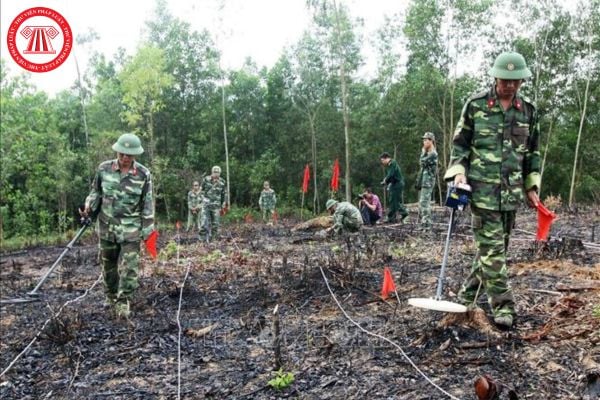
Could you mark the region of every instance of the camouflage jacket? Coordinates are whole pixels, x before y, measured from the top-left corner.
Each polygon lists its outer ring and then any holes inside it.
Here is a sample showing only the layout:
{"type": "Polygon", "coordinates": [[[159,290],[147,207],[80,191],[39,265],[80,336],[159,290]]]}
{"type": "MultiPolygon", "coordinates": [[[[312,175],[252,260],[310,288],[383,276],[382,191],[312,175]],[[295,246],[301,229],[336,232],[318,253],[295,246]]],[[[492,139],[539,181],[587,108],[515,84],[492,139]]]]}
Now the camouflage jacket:
{"type": "Polygon", "coordinates": [[[350,228],[358,229],[363,223],[362,217],[360,211],[355,206],[348,202],[343,202],[337,203],[336,209],[333,215],[333,221],[334,223],[333,228],[336,233],[340,233],[342,230],[350,228]]]}
{"type": "Polygon", "coordinates": [[[188,193],[187,198],[188,210],[191,211],[194,209],[198,210],[201,208],[202,204],[202,192],[200,191],[195,192],[194,190],[190,190],[188,193]]]}
{"type": "Polygon", "coordinates": [[[504,111],[496,94],[495,87],[490,90],[476,95],[469,99],[463,108],[462,114],[454,134],[451,160],[444,178],[450,180],[460,173],[465,174],[473,192],[472,203],[477,207],[490,210],[505,211],[515,210],[524,199],[524,191],[539,188],[541,181],[540,173],[539,134],[538,118],[535,107],[526,99],[517,94],[508,110],[504,111]]]}
{"type": "Polygon", "coordinates": [[[419,188],[429,188],[435,186],[436,175],[438,156],[436,151],[432,149],[430,152],[422,151],[420,158],[420,169],[418,177],[417,186],[419,188]]]}
{"type": "Polygon", "coordinates": [[[90,192],[85,201],[93,215],[98,215],[98,225],[99,235],[101,239],[119,242],[132,242],[147,238],[154,229],[154,207],[152,195],[152,183],[150,171],[140,163],[135,162],[125,176],[120,171],[117,159],[102,162],[98,168],[90,192]]]}
{"type": "Polygon", "coordinates": [[[392,189],[402,188],[404,185],[404,179],[399,166],[396,160],[392,159],[386,168],[386,175],[384,179],[384,182],[389,185],[389,188],[392,189]]]}
{"type": "Polygon", "coordinates": [[[210,175],[204,178],[201,185],[201,190],[203,194],[203,201],[204,205],[212,209],[219,208],[223,207],[226,202],[226,185],[225,180],[219,177],[215,182],[210,175]]]}
{"type": "Polygon", "coordinates": [[[259,200],[259,206],[261,209],[268,210],[272,210],[275,208],[277,199],[274,190],[270,189],[267,191],[268,190],[263,190],[260,195],[259,200]]]}

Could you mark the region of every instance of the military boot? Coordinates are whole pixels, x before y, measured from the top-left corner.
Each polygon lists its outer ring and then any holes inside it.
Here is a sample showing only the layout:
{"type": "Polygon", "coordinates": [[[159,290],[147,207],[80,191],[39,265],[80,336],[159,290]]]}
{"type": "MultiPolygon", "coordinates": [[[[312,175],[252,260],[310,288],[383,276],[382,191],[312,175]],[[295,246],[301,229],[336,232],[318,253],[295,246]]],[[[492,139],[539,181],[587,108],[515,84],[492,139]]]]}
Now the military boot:
{"type": "Polygon", "coordinates": [[[130,310],[129,301],[125,300],[127,301],[120,301],[115,303],[115,308],[116,316],[119,318],[123,318],[127,319],[129,318],[131,314],[130,310]]]}
{"type": "Polygon", "coordinates": [[[494,323],[501,329],[507,330],[513,327],[514,319],[514,312],[512,309],[505,307],[494,311],[494,323]]]}

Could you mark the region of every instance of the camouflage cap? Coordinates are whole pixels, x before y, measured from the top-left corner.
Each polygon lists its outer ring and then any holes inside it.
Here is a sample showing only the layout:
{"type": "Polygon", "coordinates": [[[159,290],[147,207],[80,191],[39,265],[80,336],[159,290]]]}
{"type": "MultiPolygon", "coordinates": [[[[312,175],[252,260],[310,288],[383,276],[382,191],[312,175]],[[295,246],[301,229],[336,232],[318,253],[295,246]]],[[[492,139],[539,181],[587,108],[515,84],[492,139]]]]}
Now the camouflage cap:
{"type": "Polygon", "coordinates": [[[211,170],[212,173],[219,173],[220,175],[221,171],[221,168],[218,166],[213,166],[211,170]]]}
{"type": "Polygon", "coordinates": [[[519,80],[528,78],[532,76],[532,74],[528,67],[524,58],[521,54],[514,52],[502,52],[496,59],[492,68],[488,72],[490,76],[501,79],[510,80],[519,80]]]}
{"type": "Polygon", "coordinates": [[[330,208],[338,203],[337,201],[333,199],[329,199],[328,201],[327,199],[326,205],[326,209],[329,210],[330,208]]]}
{"type": "Polygon", "coordinates": [[[115,144],[114,143],[111,149],[119,153],[129,155],[141,155],[144,151],[139,138],[137,135],[131,133],[127,133],[120,136],[115,144]]]}
{"type": "Polygon", "coordinates": [[[435,135],[431,132],[425,132],[422,138],[423,139],[427,139],[431,140],[435,142],[435,135]]]}

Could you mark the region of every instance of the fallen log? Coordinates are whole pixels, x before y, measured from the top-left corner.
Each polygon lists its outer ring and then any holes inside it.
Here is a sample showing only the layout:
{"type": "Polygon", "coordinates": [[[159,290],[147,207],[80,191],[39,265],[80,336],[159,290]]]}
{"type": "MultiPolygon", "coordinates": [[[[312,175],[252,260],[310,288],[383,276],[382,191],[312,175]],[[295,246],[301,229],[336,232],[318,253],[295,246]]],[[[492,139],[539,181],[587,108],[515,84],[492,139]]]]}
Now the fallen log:
{"type": "Polygon", "coordinates": [[[333,226],[333,216],[320,216],[301,223],[294,226],[291,230],[295,232],[296,231],[313,231],[327,228],[333,226]]]}

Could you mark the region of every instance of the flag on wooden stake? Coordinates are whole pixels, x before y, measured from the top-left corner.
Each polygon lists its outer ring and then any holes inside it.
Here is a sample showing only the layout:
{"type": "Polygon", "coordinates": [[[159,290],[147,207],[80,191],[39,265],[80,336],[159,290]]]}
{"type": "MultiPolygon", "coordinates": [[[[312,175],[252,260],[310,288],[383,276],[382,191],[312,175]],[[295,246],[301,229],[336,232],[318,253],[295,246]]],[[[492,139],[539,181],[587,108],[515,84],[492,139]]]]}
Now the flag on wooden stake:
{"type": "Polygon", "coordinates": [[[386,266],[384,269],[383,285],[382,286],[381,295],[384,300],[388,298],[389,294],[389,293],[397,291],[394,283],[392,274],[390,269],[386,266]]]}

